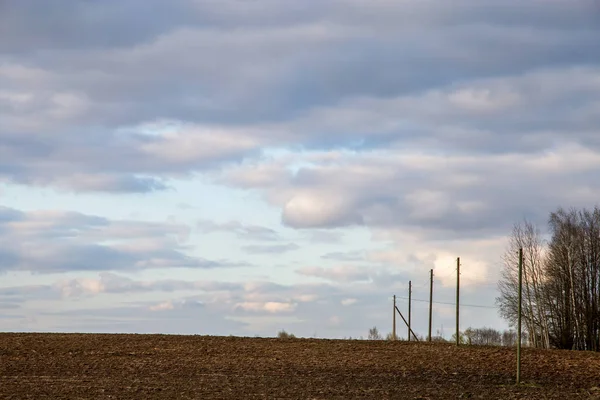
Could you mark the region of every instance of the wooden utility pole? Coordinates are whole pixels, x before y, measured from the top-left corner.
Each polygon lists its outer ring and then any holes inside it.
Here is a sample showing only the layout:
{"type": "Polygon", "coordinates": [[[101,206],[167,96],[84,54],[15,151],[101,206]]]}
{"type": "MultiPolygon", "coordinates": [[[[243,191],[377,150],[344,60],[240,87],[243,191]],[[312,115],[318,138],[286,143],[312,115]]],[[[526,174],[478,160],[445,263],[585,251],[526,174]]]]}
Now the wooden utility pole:
{"type": "Polygon", "coordinates": [[[409,286],[408,305],[408,341],[410,341],[411,323],[411,305],[412,285],[412,281],[409,281],[409,286]]]}
{"type": "Polygon", "coordinates": [[[430,288],[429,309],[429,318],[428,337],[428,341],[431,342],[432,338],[431,334],[432,332],[432,309],[433,289],[433,269],[431,269],[430,272],[430,288]]]}
{"type": "Polygon", "coordinates": [[[521,247],[519,250],[518,289],[518,312],[517,335],[517,364],[516,385],[520,384],[521,364],[521,344],[522,304],[522,278],[523,256],[523,250],[521,247]]]}
{"type": "Polygon", "coordinates": [[[459,305],[460,277],[460,257],[458,257],[457,260],[457,278],[456,299],[456,345],[459,346],[460,342],[459,320],[459,305]]]}
{"type": "Polygon", "coordinates": [[[393,329],[392,336],[394,341],[397,340],[396,331],[396,295],[394,295],[393,298],[393,329]]]}

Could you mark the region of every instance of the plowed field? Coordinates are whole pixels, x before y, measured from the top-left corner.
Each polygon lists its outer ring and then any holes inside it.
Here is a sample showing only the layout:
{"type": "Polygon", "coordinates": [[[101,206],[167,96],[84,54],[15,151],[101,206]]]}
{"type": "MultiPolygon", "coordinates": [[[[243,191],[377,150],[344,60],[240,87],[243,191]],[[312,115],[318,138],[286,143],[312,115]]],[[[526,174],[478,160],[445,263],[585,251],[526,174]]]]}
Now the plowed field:
{"type": "Polygon", "coordinates": [[[376,399],[449,399],[453,398],[544,399],[600,398],[600,355],[593,353],[523,349],[523,386],[514,387],[515,353],[513,349],[489,347],[456,347],[452,345],[377,341],[300,340],[191,336],[68,334],[0,334],[0,399],[235,399],[250,398],[337,399],[367,398],[376,399]]]}

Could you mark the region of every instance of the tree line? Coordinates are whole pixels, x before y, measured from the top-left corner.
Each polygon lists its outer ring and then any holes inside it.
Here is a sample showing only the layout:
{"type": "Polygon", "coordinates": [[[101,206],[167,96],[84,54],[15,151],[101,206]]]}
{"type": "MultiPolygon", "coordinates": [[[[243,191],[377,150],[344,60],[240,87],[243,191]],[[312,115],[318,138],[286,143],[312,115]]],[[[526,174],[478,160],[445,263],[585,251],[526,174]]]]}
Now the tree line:
{"type": "Polygon", "coordinates": [[[507,249],[503,257],[504,265],[498,286],[500,294],[496,301],[501,315],[512,326],[516,325],[518,314],[518,249],[523,248],[522,287],[522,321],[524,330],[528,335],[530,343],[533,347],[600,351],[600,210],[597,206],[593,209],[559,209],[551,213],[548,220],[548,235],[542,235],[539,228],[529,221],[524,221],[514,226],[507,249]]]}
{"type": "MultiPolygon", "coordinates": [[[[463,332],[460,332],[460,343],[468,345],[508,346],[515,346],[517,339],[516,331],[512,330],[507,330],[501,331],[486,327],[480,328],[474,328],[470,327],[463,332]]],[[[390,341],[394,340],[393,334],[389,333],[384,337],[375,325],[373,328],[369,329],[366,340],[382,340],[390,341]]],[[[431,337],[433,342],[440,342],[455,343],[455,334],[453,334],[450,340],[445,339],[438,331],[437,335],[431,337]]],[[[295,335],[284,330],[280,330],[276,336],[281,339],[296,339],[295,335]]],[[[347,337],[342,338],[345,340],[365,340],[363,336],[357,338],[347,337]]],[[[528,337],[526,333],[523,337],[524,344],[528,345],[528,337]]],[[[417,334],[419,341],[425,342],[426,338],[417,334]]],[[[406,340],[404,339],[396,338],[399,340],[406,340]]]]}
{"type": "MultiPolygon", "coordinates": [[[[487,327],[479,328],[474,328],[470,327],[460,333],[460,343],[468,345],[507,346],[511,347],[516,345],[517,339],[516,331],[511,329],[502,331],[487,327]]],[[[376,326],[369,330],[367,340],[393,340],[393,336],[391,332],[384,337],[379,331],[376,326]]],[[[431,337],[433,342],[441,342],[456,343],[456,333],[452,334],[452,337],[448,340],[441,336],[438,331],[438,334],[431,337]]],[[[528,335],[526,334],[521,338],[526,346],[529,342],[528,335]]],[[[425,342],[426,338],[417,334],[418,341],[425,342]]]]}

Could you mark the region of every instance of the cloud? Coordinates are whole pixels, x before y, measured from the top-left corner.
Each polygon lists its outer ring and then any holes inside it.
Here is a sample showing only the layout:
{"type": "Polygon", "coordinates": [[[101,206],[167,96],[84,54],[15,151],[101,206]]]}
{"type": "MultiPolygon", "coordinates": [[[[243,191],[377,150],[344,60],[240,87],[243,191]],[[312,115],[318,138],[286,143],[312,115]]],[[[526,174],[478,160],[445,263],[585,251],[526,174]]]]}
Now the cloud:
{"type": "Polygon", "coordinates": [[[171,163],[175,165],[192,165],[204,160],[209,161],[232,157],[236,158],[245,152],[256,148],[259,144],[258,140],[254,138],[216,129],[196,132],[192,129],[185,132],[170,132],[156,136],[156,139],[140,145],[141,152],[159,163],[171,163]]]}
{"type": "Polygon", "coordinates": [[[243,289],[243,285],[236,283],[212,281],[197,281],[170,279],[166,280],[143,281],[137,280],[121,275],[109,272],[100,272],[98,278],[78,278],[61,280],[52,285],[49,289],[56,290],[64,297],[95,296],[102,293],[109,294],[127,294],[161,292],[167,293],[191,291],[196,292],[201,292],[214,294],[226,292],[239,291],[243,289]]]}
{"type": "MultiPolygon", "coordinates": [[[[336,161],[319,161],[320,152],[309,153],[310,165],[302,167],[285,181],[275,180],[258,188],[269,202],[280,209],[283,221],[295,228],[343,227],[350,225],[366,225],[373,228],[428,230],[431,235],[450,237],[475,237],[505,233],[514,222],[525,217],[543,224],[549,211],[560,205],[580,206],[594,203],[600,186],[591,183],[590,177],[600,169],[600,151],[572,142],[572,136],[561,146],[544,149],[532,154],[511,153],[491,154],[449,154],[443,157],[435,155],[392,149],[345,155],[336,161]]],[[[249,174],[253,168],[241,166],[235,168],[245,168],[249,174]]]]}
{"type": "Polygon", "coordinates": [[[333,193],[328,193],[323,190],[317,193],[305,193],[299,192],[284,205],[282,217],[284,224],[297,228],[306,228],[337,227],[351,225],[362,224],[362,219],[359,215],[348,211],[353,207],[342,199],[338,197],[333,193]]]}
{"type": "Polygon", "coordinates": [[[304,267],[297,270],[296,272],[301,275],[320,278],[332,281],[354,282],[355,281],[370,281],[372,272],[369,269],[352,266],[345,266],[343,267],[324,268],[322,267],[304,267]]]}
{"type": "Polygon", "coordinates": [[[342,305],[345,306],[350,306],[357,303],[358,300],[353,298],[349,298],[347,299],[343,299],[341,302],[342,305]]]}
{"type": "Polygon", "coordinates": [[[168,301],[150,307],[149,309],[152,311],[157,311],[170,310],[174,309],[174,306],[172,302],[168,301]]]}
{"type": "Polygon", "coordinates": [[[102,282],[98,280],[92,279],[78,279],[59,283],[58,285],[64,297],[69,297],[83,293],[98,294],[105,291],[106,289],[102,282]]]}
{"type": "MultiPolygon", "coordinates": [[[[335,280],[324,283],[299,283],[283,285],[267,281],[256,281],[241,283],[221,281],[167,280],[144,281],[109,273],[100,273],[98,278],[78,278],[70,280],[60,280],[51,285],[36,287],[13,287],[0,290],[0,302],[19,304],[21,308],[5,310],[9,319],[0,318],[6,329],[31,330],[73,331],[73,317],[78,331],[115,332],[149,332],[236,335],[250,336],[258,334],[271,336],[283,328],[301,336],[341,337],[366,335],[367,329],[374,325],[381,327],[389,317],[386,304],[391,305],[391,293],[405,294],[409,278],[413,280],[414,315],[426,315],[427,304],[419,301],[428,298],[428,286],[423,284],[424,275],[419,272],[403,276],[383,270],[374,271],[370,282],[335,280]],[[102,307],[91,310],[85,306],[86,297],[101,297],[102,307]],[[35,322],[23,319],[25,315],[35,315],[35,322]],[[357,313],[362,315],[360,324],[353,322],[357,313]],[[333,316],[337,317],[337,324],[329,324],[333,316]],[[80,292],[69,290],[63,288],[78,288],[80,292]],[[69,297],[78,301],[65,302],[69,297]]],[[[493,292],[484,296],[467,286],[462,293],[464,304],[493,304],[493,292]]],[[[453,307],[437,303],[434,312],[434,327],[453,324],[454,313],[443,314],[453,307]]],[[[454,287],[441,285],[436,274],[435,301],[453,302],[454,287]]],[[[498,323],[494,314],[487,313],[485,317],[471,315],[465,310],[464,323],[487,321],[498,323]]],[[[415,317],[412,324],[419,333],[426,330],[427,320],[415,317]]],[[[398,305],[402,310],[405,305],[400,295],[398,305]]]]}
{"type": "Polygon", "coordinates": [[[294,243],[286,243],[288,244],[272,245],[254,245],[244,246],[243,249],[245,251],[252,254],[281,254],[289,252],[300,249],[300,246],[294,243]]]}
{"type": "Polygon", "coordinates": [[[330,260],[347,262],[358,261],[364,261],[366,257],[364,253],[360,251],[351,251],[347,252],[333,252],[325,254],[320,257],[323,259],[330,260]]]}
{"type": "Polygon", "coordinates": [[[177,302],[169,301],[163,302],[149,307],[150,311],[158,312],[179,309],[195,309],[202,308],[204,303],[194,300],[185,299],[177,302]]]}
{"type": "MultiPolygon", "coordinates": [[[[52,273],[71,271],[100,271],[139,270],[151,268],[171,268],[175,267],[196,268],[218,268],[243,265],[224,261],[213,261],[191,256],[186,253],[185,242],[190,232],[189,227],[179,224],[114,220],[72,212],[46,211],[23,212],[4,207],[0,209],[0,238],[5,245],[0,252],[0,270],[13,270],[52,273]]],[[[92,285],[92,282],[81,282],[80,285],[92,285]]]]}
{"type": "Polygon", "coordinates": [[[236,305],[236,307],[245,311],[254,312],[264,312],[276,314],[279,313],[288,313],[292,312],[296,308],[296,304],[289,303],[275,302],[244,302],[236,305]]]}
{"type": "Polygon", "coordinates": [[[201,130],[191,127],[173,127],[163,133],[153,135],[137,134],[108,134],[104,132],[88,132],[83,140],[77,132],[54,133],[51,129],[44,133],[38,133],[39,129],[12,134],[3,130],[0,116],[0,134],[6,144],[0,151],[8,168],[0,168],[0,176],[15,183],[42,186],[52,186],[65,190],[107,192],[149,192],[165,190],[169,187],[167,181],[172,178],[183,177],[194,171],[217,166],[229,160],[235,160],[255,150],[254,139],[233,137],[228,133],[208,128],[201,130]],[[47,139],[54,135],[53,141],[47,139]]]}
{"type": "Polygon", "coordinates": [[[17,303],[5,302],[0,302],[0,309],[7,310],[13,310],[21,308],[19,307],[21,306],[17,303]]]}
{"type": "MultiPolygon", "coordinates": [[[[335,0],[292,6],[269,0],[243,4],[231,1],[217,3],[177,0],[167,8],[154,0],[150,3],[128,0],[98,9],[96,5],[84,2],[43,5],[30,1],[1,6],[0,104],[5,111],[0,118],[1,157],[0,177],[13,182],[79,191],[148,192],[168,190],[170,178],[188,177],[257,156],[266,148],[358,148],[387,147],[400,140],[402,146],[431,144],[455,150],[497,151],[501,147],[531,151],[556,134],[540,132],[559,128],[598,146],[591,132],[598,121],[597,100],[598,8],[592,0],[568,6],[560,2],[541,3],[462,1],[451,9],[442,1],[391,3],[335,0]],[[552,113],[568,99],[574,104],[552,113]],[[500,54],[501,46],[511,50],[500,54]],[[159,10],[149,14],[141,9],[159,10]]],[[[312,208],[310,224],[326,226],[357,223],[360,215],[334,213],[330,208],[347,206],[343,198],[324,199],[321,192],[308,191],[288,200],[284,222],[300,227],[300,215],[312,208]]]]}
{"type": "Polygon", "coordinates": [[[23,179],[16,179],[14,182],[32,185],[49,186],[54,186],[66,190],[93,192],[132,193],[146,193],[165,190],[169,187],[163,180],[150,177],[132,176],[118,176],[106,174],[74,174],[64,177],[50,177],[47,181],[43,178],[38,177],[34,178],[23,177],[23,179]]]}
{"type": "Polygon", "coordinates": [[[218,232],[230,232],[235,234],[240,239],[246,240],[267,241],[277,241],[281,238],[279,233],[275,230],[267,227],[243,223],[238,221],[231,221],[223,223],[217,223],[207,220],[202,220],[197,223],[198,228],[207,233],[218,232]]]}
{"type": "Polygon", "coordinates": [[[17,35],[10,38],[2,34],[0,44],[3,53],[25,53],[33,51],[41,47],[52,50],[61,49],[72,49],[126,47],[150,41],[162,32],[169,29],[186,20],[191,7],[184,2],[176,0],[167,8],[159,1],[140,2],[130,0],[104,6],[92,3],[78,2],[74,4],[64,1],[53,4],[41,4],[31,0],[26,0],[16,3],[3,3],[0,21],[4,33],[11,33],[17,35]],[[156,12],[160,13],[160,18],[143,11],[142,5],[146,5],[156,12]],[[31,24],[30,29],[23,29],[25,23],[31,24]],[[132,20],[134,14],[137,22],[133,25],[132,20]],[[110,32],[102,31],[108,27],[110,32]],[[54,29],[58,25],[63,29],[54,29]]]}

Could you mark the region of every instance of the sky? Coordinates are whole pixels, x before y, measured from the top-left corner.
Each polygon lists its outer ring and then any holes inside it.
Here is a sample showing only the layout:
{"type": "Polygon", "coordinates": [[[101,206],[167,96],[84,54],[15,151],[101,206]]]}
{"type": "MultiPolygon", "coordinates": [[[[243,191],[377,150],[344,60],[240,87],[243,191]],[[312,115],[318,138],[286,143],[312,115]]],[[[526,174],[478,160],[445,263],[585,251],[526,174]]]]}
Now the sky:
{"type": "MultiPolygon", "coordinates": [[[[0,331],[176,333],[209,335],[273,336],[283,329],[298,336],[336,338],[365,336],[374,325],[384,334],[392,331],[392,295],[398,295],[398,308],[407,315],[408,281],[413,282],[412,326],[418,334],[427,335],[430,269],[434,270],[433,332],[449,338],[455,327],[456,257],[461,258],[461,327],[508,328],[495,309],[496,286],[512,225],[526,218],[545,230],[548,214],[558,207],[594,207],[600,196],[600,2],[589,0],[394,0],[106,0],[0,0],[0,331]]],[[[398,321],[398,335],[406,337],[406,328],[398,321]]]]}

